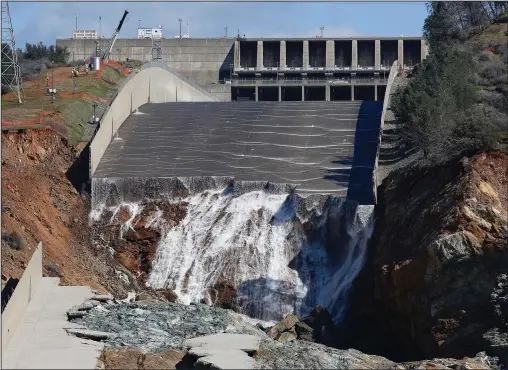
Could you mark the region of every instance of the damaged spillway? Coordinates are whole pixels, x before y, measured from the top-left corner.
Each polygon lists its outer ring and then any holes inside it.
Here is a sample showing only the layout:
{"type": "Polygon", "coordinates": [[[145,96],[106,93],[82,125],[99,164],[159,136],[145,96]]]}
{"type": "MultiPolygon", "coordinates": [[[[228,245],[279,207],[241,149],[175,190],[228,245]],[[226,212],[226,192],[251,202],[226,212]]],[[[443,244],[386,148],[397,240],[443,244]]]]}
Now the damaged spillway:
{"type": "MultiPolygon", "coordinates": [[[[94,179],[92,220],[97,223],[116,225],[115,234],[118,239],[129,239],[132,232],[142,233],[150,228],[157,236],[149,269],[144,283],[151,288],[170,290],[181,303],[202,302],[214,304],[217,297],[217,286],[225,283],[234,290],[232,306],[239,312],[264,321],[278,320],[291,313],[306,315],[317,305],[325,306],[339,321],[346,306],[347,293],[352,282],[362,268],[367,242],[372,230],[373,205],[362,205],[329,195],[312,195],[296,194],[290,187],[256,183],[234,183],[228,178],[211,178],[199,180],[168,178],[164,179],[94,179]],[[184,212],[169,211],[175,207],[185,208],[184,212]]],[[[107,244],[107,239],[100,233],[96,235],[96,244],[107,244]]],[[[108,226],[102,225],[102,233],[108,226]]]]}

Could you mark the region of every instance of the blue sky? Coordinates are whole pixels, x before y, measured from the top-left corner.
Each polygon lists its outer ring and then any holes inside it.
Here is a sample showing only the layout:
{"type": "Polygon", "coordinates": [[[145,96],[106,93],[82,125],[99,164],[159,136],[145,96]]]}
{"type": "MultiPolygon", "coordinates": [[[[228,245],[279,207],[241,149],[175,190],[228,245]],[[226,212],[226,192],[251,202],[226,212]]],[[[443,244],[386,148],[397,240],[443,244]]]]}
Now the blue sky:
{"type": "Polygon", "coordinates": [[[126,8],[130,13],[119,37],[135,37],[139,19],[143,27],[155,27],[162,24],[164,37],[173,37],[179,33],[178,17],[183,19],[183,33],[187,32],[186,22],[190,21],[190,37],[219,37],[224,35],[224,26],[228,25],[228,35],[235,35],[239,27],[241,34],[250,37],[312,37],[319,34],[319,27],[324,26],[324,37],[379,36],[421,36],[423,23],[427,14],[424,2],[376,2],[354,3],[350,2],[328,3],[278,3],[274,2],[212,3],[156,2],[152,3],[134,2],[9,2],[17,47],[23,47],[26,42],[34,43],[40,41],[53,45],[57,37],[70,38],[75,27],[75,16],[78,15],[78,29],[99,29],[99,15],[102,19],[102,33],[108,38],[113,32],[126,8]]]}

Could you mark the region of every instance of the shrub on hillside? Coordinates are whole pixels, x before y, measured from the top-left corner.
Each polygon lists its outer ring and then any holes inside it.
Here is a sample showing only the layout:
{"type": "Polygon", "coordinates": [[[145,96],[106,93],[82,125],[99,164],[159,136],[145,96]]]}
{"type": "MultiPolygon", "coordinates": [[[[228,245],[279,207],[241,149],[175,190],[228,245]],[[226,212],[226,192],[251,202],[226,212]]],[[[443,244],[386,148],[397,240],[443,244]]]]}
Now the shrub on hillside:
{"type": "Polygon", "coordinates": [[[22,78],[26,81],[34,79],[43,71],[47,69],[48,60],[44,59],[38,60],[23,60],[20,64],[20,69],[22,78]]]}
{"type": "MultiPolygon", "coordinates": [[[[506,66],[502,58],[490,51],[483,51],[477,45],[460,43],[459,33],[468,29],[463,25],[456,25],[454,16],[455,6],[451,3],[433,3],[429,6],[430,14],[425,22],[424,33],[430,44],[430,54],[412,76],[408,85],[394,94],[391,106],[401,126],[401,135],[406,144],[423,152],[423,158],[427,160],[438,161],[457,155],[491,149],[497,146],[501,131],[506,130],[506,112],[508,112],[508,101],[504,93],[507,89],[506,76],[506,66]]],[[[475,31],[484,21],[477,24],[471,21],[475,31]]]]}
{"type": "Polygon", "coordinates": [[[7,232],[2,232],[2,242],[6,244],[13,249],[18,250],[19,250],[23,249],[24,245],[24,241],[23,239],[18,233],[14,232],[13,233],[7,232]]]}

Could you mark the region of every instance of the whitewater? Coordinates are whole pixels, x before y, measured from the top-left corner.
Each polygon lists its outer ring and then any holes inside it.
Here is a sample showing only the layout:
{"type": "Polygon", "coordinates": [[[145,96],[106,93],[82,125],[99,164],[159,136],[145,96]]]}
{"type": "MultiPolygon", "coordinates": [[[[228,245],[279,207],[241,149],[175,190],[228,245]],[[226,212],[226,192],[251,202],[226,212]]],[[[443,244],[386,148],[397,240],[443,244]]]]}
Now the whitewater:
{"type": "MultiPolygon", "coordinates": [[[[156,289],[172,289],[177,295],[181,303],[201,302],[209,297],[210,290],[218,280],[224,279],[234,284],[237,293],[236,306],[237,311],[252,318],[267,321],[279,320],[288,314],[307,315],[317,304],[326,307],[339,322],[347,309],[347,295],[353,281],[363,267],[368,241],[372,233],[374,205],[361,205],[336,197],[316,194],[307,196],[290,192],[277,193],[260,190],[236,192],[225,187],[202,191],[180,198],[166,197],[165,201],[172,203],[184,201],[188,203],[186,217],[175,227],[165,229],[161,211],[157,213],[146,227],[160,225],[161,237],[146,285],[156,289]]],[[[141,202],[131,201],[107,207],[104,203],[95,207],[92,216],[96,220],[105,209],[115,213],[124,206],[131,211],[131,218],[122,227],[122,234],[130,227],[130,223],[142,210],[141,202]]]]}

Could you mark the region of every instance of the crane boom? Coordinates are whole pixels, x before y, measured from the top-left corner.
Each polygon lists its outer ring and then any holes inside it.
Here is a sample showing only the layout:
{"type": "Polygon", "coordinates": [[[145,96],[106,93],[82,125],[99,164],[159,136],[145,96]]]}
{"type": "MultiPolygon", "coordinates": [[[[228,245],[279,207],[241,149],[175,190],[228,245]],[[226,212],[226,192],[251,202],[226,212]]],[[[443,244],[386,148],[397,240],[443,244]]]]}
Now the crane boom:
{"type": "Polygon", "coordinates": [[[129,12],[126,9],[122,18],[119,23],[119,24],[114,33],[111,39],[110,43],[103,56],[102,58],[106,64],[109,60],[111,55],[111,52],[124,22],[126,17],[129,12]]]}

